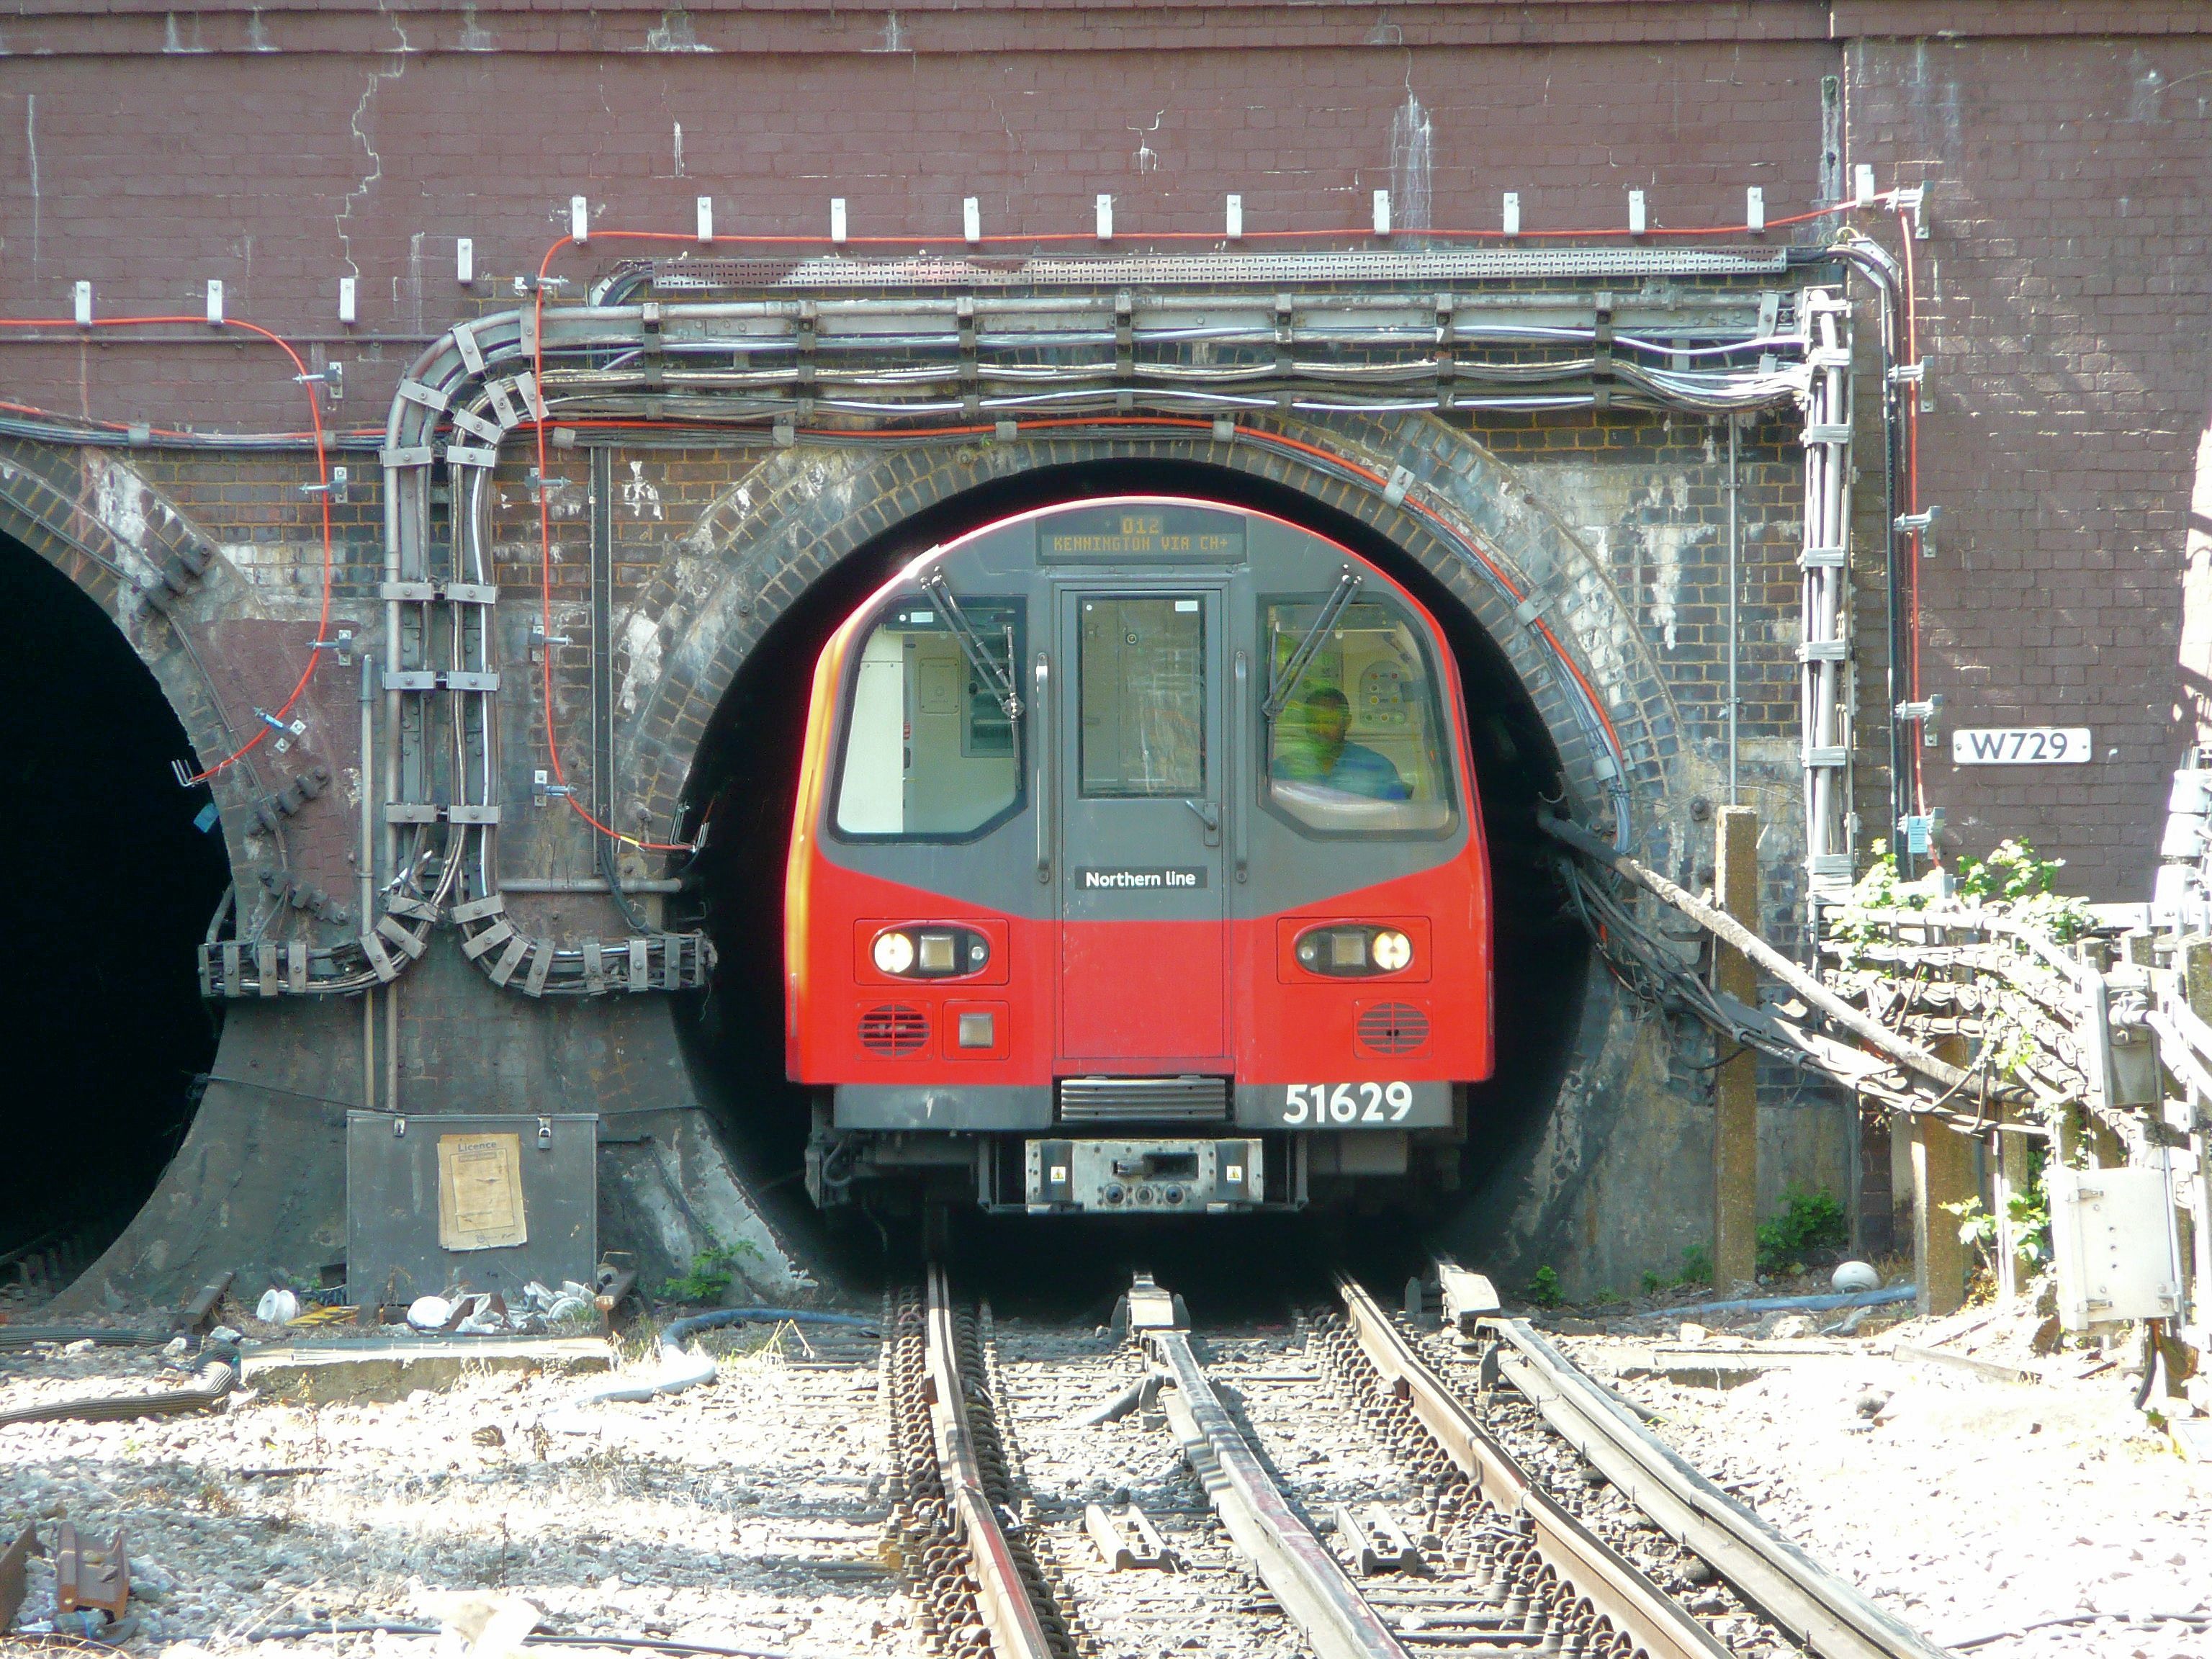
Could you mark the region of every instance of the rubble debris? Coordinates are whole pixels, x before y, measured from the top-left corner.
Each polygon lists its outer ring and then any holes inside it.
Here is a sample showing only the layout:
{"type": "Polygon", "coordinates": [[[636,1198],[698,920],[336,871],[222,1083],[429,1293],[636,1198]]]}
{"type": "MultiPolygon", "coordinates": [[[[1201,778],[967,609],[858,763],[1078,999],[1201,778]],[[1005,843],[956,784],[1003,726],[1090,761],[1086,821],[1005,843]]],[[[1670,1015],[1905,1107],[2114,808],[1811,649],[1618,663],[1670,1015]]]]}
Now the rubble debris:
{"type": "Polygon", "coordinates": [[[118,1529],[105,1547],[91,1547],[82,1541],[74,1525],[65,1520],[58,1525],[53,1553],[56,1565],[58,1612],[64,1613],[86,1608],[98,1611],[119,1620],[130,1599],[130,1573],[123,1533],[118,1529]]]}
{"type": "Polygon", "coordinates": [[[4,1552],[0,1552],[0,1633],[10,1628],[26,1595],[27,1583],[26,1564],[29,1557],[39,1550],[34,1523],[30,1523],[4,1552]]]}

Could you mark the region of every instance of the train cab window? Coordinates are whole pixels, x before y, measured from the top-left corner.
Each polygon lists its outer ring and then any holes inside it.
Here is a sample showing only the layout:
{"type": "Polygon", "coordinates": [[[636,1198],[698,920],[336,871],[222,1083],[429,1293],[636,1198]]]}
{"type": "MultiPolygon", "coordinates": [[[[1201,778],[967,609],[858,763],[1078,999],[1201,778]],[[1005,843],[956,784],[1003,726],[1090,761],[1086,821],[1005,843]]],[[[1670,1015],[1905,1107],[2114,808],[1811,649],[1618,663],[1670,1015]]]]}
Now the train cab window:
{"type": "MultiPolygon", "coordinates": [[[[901,601],[866,635],[849,696],[836,817],[837,831],[848,836],[948,839],[973,835],[1020,804],[1022,774],[1014,725],[995,696],[981,683],[953,631],[927,599],[901,601]]],[[[1012,604],[967,601],[962,606],[987,650],[1002,663],[1021,661],[1021,608],[1012,604]]]]}
{"type": "Polygon", "coordinates": [[[1097,597],[1081,599],[1079,635],[1080,791],[1092,798],[1196,797],[1204,793],[1206,696],[1204,614],[1200,599],[1192,596],[1097,597]]]}
{"type": "MultiPolygon", "coordinates": [[[[1265,733],[1267,798],[1297,823],[1324,834],[1426,834],[1445,830],[1454,819],[1448,744],[1428,651],[1404,605],[1387,595],[1350,603],[1314,650],[1265,733]]],[[[1324,599],[1263,601],[1262,624],[1272,684],[1287,667],[1324,610],[1324,599]]]]}

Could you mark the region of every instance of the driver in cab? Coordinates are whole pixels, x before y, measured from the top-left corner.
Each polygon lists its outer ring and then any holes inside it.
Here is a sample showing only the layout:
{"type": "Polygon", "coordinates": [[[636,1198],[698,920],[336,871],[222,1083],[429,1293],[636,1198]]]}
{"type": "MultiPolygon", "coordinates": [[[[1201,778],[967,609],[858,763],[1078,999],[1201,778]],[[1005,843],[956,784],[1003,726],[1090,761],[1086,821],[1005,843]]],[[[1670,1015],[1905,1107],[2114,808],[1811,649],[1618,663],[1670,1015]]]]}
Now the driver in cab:
{"type": "Polygon", "coordinates": [[[1307,692],[1291,707],[1279,732],[1272,775],[1277,780],[1316,786],[1350,795],[1377,800],[1404,801],[1412,794],[1395,765],[1376,750],[1347,740],[1352,713],[1345,694],[1333,686],[1322,686],[1307,692]]]}

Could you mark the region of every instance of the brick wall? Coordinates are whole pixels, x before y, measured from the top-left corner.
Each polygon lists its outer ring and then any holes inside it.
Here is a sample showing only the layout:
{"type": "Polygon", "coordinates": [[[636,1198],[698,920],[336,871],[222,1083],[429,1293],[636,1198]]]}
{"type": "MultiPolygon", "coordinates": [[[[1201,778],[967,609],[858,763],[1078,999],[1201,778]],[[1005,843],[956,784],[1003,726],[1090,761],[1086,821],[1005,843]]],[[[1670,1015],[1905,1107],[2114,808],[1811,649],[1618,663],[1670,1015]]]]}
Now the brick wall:
{"type": "Polygon", "coordinates": [[[2204,154],[2212,137],[2212,40],[2042,40],[1855,43],[1849,51],[1850,159],[1875,166],[1881,182],[1929,185],[1932,235],[1913,246],[1934,403],[1920,436],[1922,501],[1943,507],[1937,556],[1922,568],[1923,687],[1945,696],[1944,726],[2086,725],[2095,733],[2096,760],[2071,768],[1954,768],[1948,742],[1923,754],[1931,801],[1947,810],[1952,847],[1972,854],[2020,832],[2069,861],[2068,886],[2107,898],[2148,898],[2168,774],[2194,729],[2177,672],[2183,542],[2198,441],[2206,426],[2212,268],[2207,256],[2204,154]]]}

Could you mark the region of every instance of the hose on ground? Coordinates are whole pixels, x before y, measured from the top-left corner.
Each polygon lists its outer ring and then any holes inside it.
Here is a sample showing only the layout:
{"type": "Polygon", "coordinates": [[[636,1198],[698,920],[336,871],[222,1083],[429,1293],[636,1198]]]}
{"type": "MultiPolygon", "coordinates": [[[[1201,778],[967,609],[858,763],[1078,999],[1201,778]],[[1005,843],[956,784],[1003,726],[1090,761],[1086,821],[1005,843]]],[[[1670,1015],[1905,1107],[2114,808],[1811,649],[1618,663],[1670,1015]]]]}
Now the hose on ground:
{"type": "Polygon", "coordinates": [[[0,1411],[0,1425],[70,1420],[99,1422],[126,1421],[142,1418],[176,1416],[213,1409],[235,1389],[242,1364],[238,1349],[227,1344],[209,1346],[202,1354],[191,1383],[159,1393],[113,1395],[60,1401],[0,1411]]]}
{"type": "MultiPolygon", "coordinates": [[[[588,1389],[567,1404],[568,1408],[606,1401],[641,1401],[713,1381],[716,1374],[715,1359],[702,1349],[687,1349],[686,1343],[702,1331],[746,1323],[800,1323],[867,1328],[874,1322],[860,1316],[805,1310],[788,1310],[764,1307],[744,1307],[721,1310],[672,1321],[659,1337],[663,1369],[656,1377],[635,1382],[607,1383],[588,1389]]],[[[548,1418],[550,1426],[570,1430],[579,1425],[548,1418]]]]}

